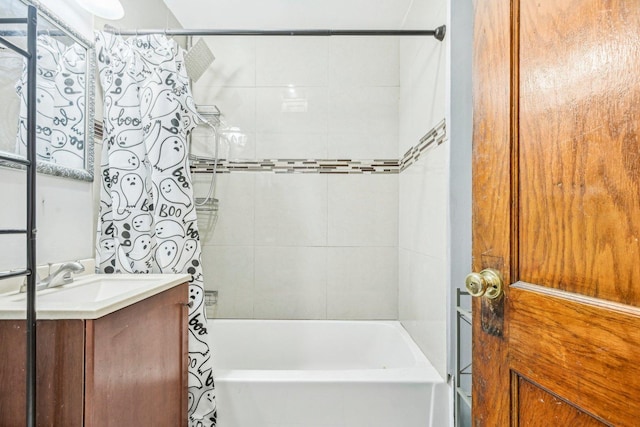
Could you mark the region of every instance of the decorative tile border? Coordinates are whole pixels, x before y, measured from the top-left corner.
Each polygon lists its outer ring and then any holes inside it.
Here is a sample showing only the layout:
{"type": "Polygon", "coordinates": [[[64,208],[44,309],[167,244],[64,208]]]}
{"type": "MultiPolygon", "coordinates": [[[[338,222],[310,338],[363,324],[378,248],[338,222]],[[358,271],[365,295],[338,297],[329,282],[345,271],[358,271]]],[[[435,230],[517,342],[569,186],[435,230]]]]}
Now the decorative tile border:
{"type": "Polygon", "coordinates": [[[439,145],[446,140],[446,123],[444,119],[422,137],[417,145],[412,147],[406,152],[401,160],[399,160],[399,164],[400,172],[404,170],[417,161],[427,148],[434,143],[439,145]]]}
{"type": "MultiPolygon", "coordinates": [[[[220,159],[217,163],[217,173],[246,172],[300,173],[341,174],[399,174],[399,164],[397,159],[356,160],[346,159],[274,159],[252,160],[232,160],[220,159]]],[[[191,162],[191,173],[213,173],[213,162],[206,160],[199,160],[191,162]]]]}
{"type": "MultiPolygon", "coordinates": [[[[364,160],[342,159],[271,159],[249,160],[235,160],[219,159],[217,163],[217,173],[245,172],[298,173],[341,174],[397,174],[406,169],[420,158],[428,147],[435,143],[439,145],[446,140],[446,123],[444,119],[422,137],[417,145],[410,148],[401,159],[384,159],[364,160]]],[[[213,173],[213,161],[201,159],[191,162],[191,173],[213,173]]],[[[102,123],[95,121],[95,137],[102,137],[102,123]]]]}

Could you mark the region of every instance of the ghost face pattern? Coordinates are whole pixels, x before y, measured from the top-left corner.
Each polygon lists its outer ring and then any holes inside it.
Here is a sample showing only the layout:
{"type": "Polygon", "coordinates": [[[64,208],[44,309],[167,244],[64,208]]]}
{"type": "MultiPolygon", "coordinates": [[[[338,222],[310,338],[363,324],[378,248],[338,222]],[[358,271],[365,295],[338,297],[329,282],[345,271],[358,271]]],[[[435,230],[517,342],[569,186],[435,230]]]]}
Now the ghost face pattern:
{"type": "Polygon", "coordinates": [[[134,173],[130,173],[123,176],[121,182],[121,189],[126,201],[127,208],[131,208],[136,207],[142,196],[144,190],[142,178],[138,174],[134,173]]]}
{"type": "Polygon", "coordinates": [[[126,130],[119,132],[116,138],[116,144],[121,148],[131,148],[143,143],[140,133],[138,129],[129,129],[131,130],[126,130]]]}
{"type": "Polygon", "coordinates": [[[209,347],[206,314],[204,310],[201,252],[187,153],[187,134],[195,125],[194,105],[184,68],[181,49],[175,42],[163,36],[141,36],[126,40],[114,34],[97,33],[96,44],[100,78],[104,92],[104,138],[102,162],[101,211],[97,237],[96,264],[102,273],[126,272],[143,273],[188,273],[191,278],[189,282],[189,351],[188,410],[190,427],[216,427],[216,406],[211,355],[209,347]]]}
{"type": "Polygon", "coordinates": [[[141,235],[134,241],[132,250],[127,254],[130,259],[136,260],[140,260],[144,258],[148,255],[151,248],[151,242],[152,240],[150,236],[146,235],[141,235]]]}
{"type": "Polygon", "coordinates": [[[174,273],[186,272],[189,273],[187,264],[191,262],[195,257],[197,249],[199,250],[198,246],[198,242],[194,239],[189,239],[183,244],[182,251],[179,261],[176,264],[174,268],[174,273]]]}
{"type": "Polygon", "coordinates": [[[153,151],[149,154],[149,159],[152,164],[153,168],[161,172],[162,172],[175,167],[183,162],[186,154],[186,150],[184,142],[179,137],[169,137],[162,142],[159,147],[154,147],[153,151]]]}
{"type": "Polygon", "coordinates": [[[152,220],[152,216],[148,213],[144,213],[136,216],[133,218],[132,223],[134,230],[143,233],[149,232],[151,229],[152,220]]]}
{"type": "Polygon", "coordinates": [[[166,178],[160,182],[160,195],[167,201],[174,204],[179,204],[189,207],[191,204],[191,197],[188,196],[174,180],[173,178],[166,178]]]}
{"type": "Polygon", "coordinates": [[[156,236],[161,238],[180,237],[185,237],[185,232],[183,226],[179,223],[173,220],[164,220],[157,223],[156,228],[156,236]]]}
{"type": "Polygon", "coordinates": [[[140,169],[140,160],[137,155],[130,151],[125,149],[121,149],[119,150],[115,150],[109,153],[109,161],[111,168],[116,169],[127,171],[134,171],[140,169]]]}
{"type": "Polygon", "coordinates": [[[168,269],[172,264],[176,258],[178,250],[177,244],[174,241],[170,240],[164,242],[159,245],[156,251],[156,260],[159,266],[163,270],[168,269]]]}

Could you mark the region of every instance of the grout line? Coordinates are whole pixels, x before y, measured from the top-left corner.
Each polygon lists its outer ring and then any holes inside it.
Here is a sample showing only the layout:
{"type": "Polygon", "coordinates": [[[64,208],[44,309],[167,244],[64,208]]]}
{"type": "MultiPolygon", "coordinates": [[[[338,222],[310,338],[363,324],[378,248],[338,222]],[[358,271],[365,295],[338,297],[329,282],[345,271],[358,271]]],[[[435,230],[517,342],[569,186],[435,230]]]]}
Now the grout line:
{"type": "Polygon", "coordinates": [[[404,15],[400,24],[400,28],[403,29],[405,25],[411,10],[413,6],[414,0],[411,0],[404,15]]]}
{"type": "Polygon", "coordinates": [[[327,199],[326,214],[326,231],[325,254],[325,270],[326,274],[325,279],[325,319],[328,319],[328,294],[329,278],[328,274],[329,248],[329,213],[330,211],[329,206],[330,202],[329,191],[329,183],[330,177],[326,175],[326,195],[327,199]]]}
{"type": "Polygon", "coordinates": [[[251,317],[255,318],[256,290],[256,235],[255,237],[256,231],[256,184],[257,178],[255,174],[252,174],[252,200],[252,241],[252,252],[253,256],[252,265],[252,283],[251,290],[253,298],[252,302],[251,313],[251,317]]]}

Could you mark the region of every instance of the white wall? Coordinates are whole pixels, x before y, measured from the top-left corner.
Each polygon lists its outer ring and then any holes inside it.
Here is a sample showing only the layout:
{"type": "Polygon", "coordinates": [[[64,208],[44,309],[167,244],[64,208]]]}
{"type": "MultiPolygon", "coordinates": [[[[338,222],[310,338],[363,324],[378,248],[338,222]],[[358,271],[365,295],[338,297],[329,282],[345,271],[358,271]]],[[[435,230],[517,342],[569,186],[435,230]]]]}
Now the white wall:
{"type": "MultiPolygon", "coordinates": [[[[442,376],[446,378],[447,368],[447,310],[448,288],[448,239],[449,139],[439,144],[432,144],[417,161],[400,174],[399,211],[399,319],[442,376]]],[[[399,155],[401,156],[447,115],[446,104],[446,53],[448,37],[442,43],[422,38],[407,38],[400,41],[400,108],[399,155]]],[[[407,14],[403,28],[434,28],[447,22],[446,1],[415,0],[407,14]]]]}
{"type": "MultiPolygon", "coordinates": [[[[36,220],[38,232],[37,237],[37,264],[77,259],[91,258],[93,254],[93,195],[91,183],[66,179],[47,175],[37,174],[37,213],[36,220]]],[[[25,180],[25,172],[8,168],[0,168],[0,199],[4,203],[0,215],[0,224],[2,228],[14,226],[24,228],[26,215],[25,180]]],[[[91,39],[93,23],[91,15],[79,9],[74,0],[42,0],[41,3],[84,36],[91,39]]],[[[26,258],[25,253],[24,236],[18,238],[2,237],[0,241],[0,269],[24,267],[26,258]]],[[[0,281],[2,288],[17,286],[18,281],[0,281]]]]}
{"type": "MultiPolygon", "coordinates": [[[[207,214],[199,214],[206,288],[219,291],[217,317],[335,319],[397,319],[397,233],[398,175],[341,175],[259,172],[234,172],[218,175],[219,218],[214,228],[207,214]]],[[[245,136],[232,142],[227,138],[221,143],[221,157],[228,159],[397,159],[398,109],[398,40],[394,38],[273,38],[235,38],[215,37],[208,41],[217,59],[213,66],[194,86],[197,104],[215,104],[223,111],[226,127],[236,127],[245,136]],[[306,112],[292,112],[287,110],[291,98],[306,106],[306,112]]],[[[210,139],[195,137],[194,153],[211,154],[210,139]]],[[[195,174],[197,195],[205,194],[211,174],[195,174]]]]}

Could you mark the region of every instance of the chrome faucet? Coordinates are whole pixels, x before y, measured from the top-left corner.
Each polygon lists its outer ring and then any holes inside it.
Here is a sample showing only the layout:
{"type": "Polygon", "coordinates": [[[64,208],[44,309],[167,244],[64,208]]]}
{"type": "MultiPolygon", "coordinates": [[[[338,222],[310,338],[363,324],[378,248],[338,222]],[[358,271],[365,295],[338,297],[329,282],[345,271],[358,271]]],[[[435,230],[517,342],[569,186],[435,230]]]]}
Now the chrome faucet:
{"type": "MultiPolygon", "coordinates": [[[[45,278],[41,280],[36,272],[36,290],[40,290],[44,289],[57,287],[66,284],[72,283],[73,281],[72,273],[79,273],[85,270],[84,266],[78,261],[68,262],[61,265],[54,273],[50,274],[45,278]]],[[[24,283],[20,288],[20,292],[26,292],[26,277],[24,283]]]]}

